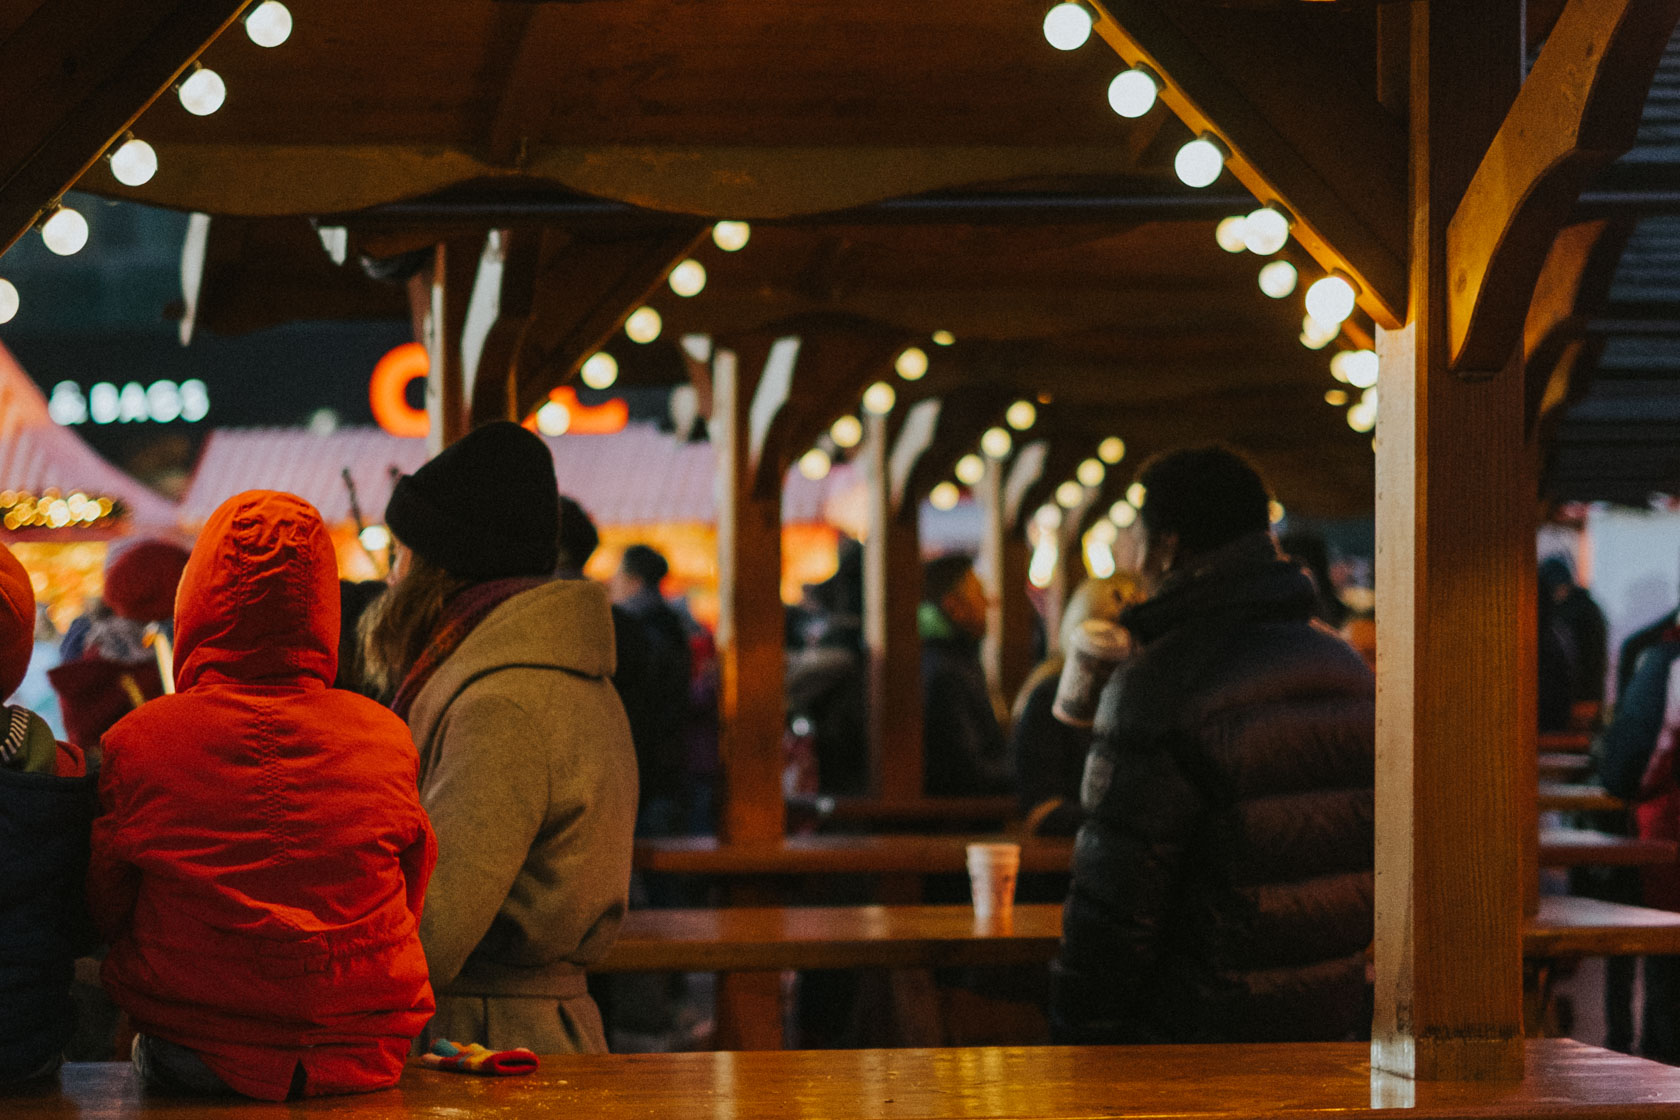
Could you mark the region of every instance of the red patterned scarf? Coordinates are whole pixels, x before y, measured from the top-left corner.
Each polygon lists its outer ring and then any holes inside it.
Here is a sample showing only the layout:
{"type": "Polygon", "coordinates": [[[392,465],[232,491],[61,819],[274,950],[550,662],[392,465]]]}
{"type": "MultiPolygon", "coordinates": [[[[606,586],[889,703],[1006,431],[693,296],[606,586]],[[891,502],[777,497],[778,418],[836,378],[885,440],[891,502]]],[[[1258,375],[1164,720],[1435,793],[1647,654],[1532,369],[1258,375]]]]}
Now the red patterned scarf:
{"type": "Polygon", "coordinates": [[[470,633],[495,609],[514,596],[548,582],[544,577],[512,577],[473,585],[461,590],[445,605],[442,617],[426,648],[402,681],[391,706],[393,711],[406,722],[412,705],[438,668],[455,652],[470,633]]]}

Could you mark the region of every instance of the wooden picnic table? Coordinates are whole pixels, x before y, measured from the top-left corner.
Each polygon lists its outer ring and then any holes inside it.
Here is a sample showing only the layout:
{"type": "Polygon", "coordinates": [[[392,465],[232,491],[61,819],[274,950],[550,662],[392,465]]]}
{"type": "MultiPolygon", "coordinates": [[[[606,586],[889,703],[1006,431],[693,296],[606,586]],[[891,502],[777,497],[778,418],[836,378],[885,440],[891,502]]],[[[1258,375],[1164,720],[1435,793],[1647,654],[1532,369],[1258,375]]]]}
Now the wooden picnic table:
{"type": "Polygon", "coordinates": [[[1538,756],[1538,769],[1541,779],[1578,778],[1593,771],[1593,760],[1585,754],[1554,752],[1541,752],[1538,756]]]}
{"type": "Polygon", "coordinates": [[[1542,896],[1538,915],[1529,921],[1524,932],[1524,957],[1557,959],[1571,957],[1623,955],[1680,955],[1680,914],[1574,896],[1542,896]]]}
{"type": "Polygon", "coordinates": [[[1627,803],[1610,795],[1601,787],[1595,785],[1557,782],[1540,782],[1538,792],[1538,808],[1543,811],[1578,811],[1619,810],[1627,808],[1627,803]]]}
{"type": "Polygon", "coordinates": [[[754,876],[832,874],[966,874],[966,846],[968,842],[1005,840],[1021,843],[1021,873],[1069,871],[1074,840],[1060,837],[1019,838],[1006,836],[874,834],[870,835],[797,835],[769,841],[734,844],[723,843],[714,837],[650,838],[635,842],[634,866],[641,871],[723,876],[754,876]]]}
{"type": "Polygon", "coordinates": [[[1680,856],[1680,846],[1673,841],[1645,839],[1622,836],[1588,830],[1559,828],[1541,830],[1539,840],[1539,863],[1545,867],[1595,866],[1650,866],[1675,862],[1680,856]]]}
{"type": "Polygon", "coordinates": [[[1099,1047],[1019,1047],[783,1052],[544,1056],[539,1070],[528,1077],[498,1079],[456,1075],[409,1065],[396,1089],[357,1096],[313,1099],[301,1106],[143,1094],[128,1063],[88,1063],[67,1065],[57,1078],[7,1092],[7,1113],[16,1120],[254,1120],[300,1111],[348,1120],[382,1120],[475,1115],[517,1116],[523,1120],[621,1120],[677,1116],[690,1120],[781,1120],[793,1116],[846,1120],[1088,1120],[1100,1117],[1298,1120],[1309,1115],[1368,1116],[1380,1109],[1404,1108],[1414,1120],[1680,1120],[1680,1070],[1559,1038],[1523,1042],[1527,1076],[1522,1082],[1420,1082],[1371,1072],[1368,1043],[1099,1047]]]}

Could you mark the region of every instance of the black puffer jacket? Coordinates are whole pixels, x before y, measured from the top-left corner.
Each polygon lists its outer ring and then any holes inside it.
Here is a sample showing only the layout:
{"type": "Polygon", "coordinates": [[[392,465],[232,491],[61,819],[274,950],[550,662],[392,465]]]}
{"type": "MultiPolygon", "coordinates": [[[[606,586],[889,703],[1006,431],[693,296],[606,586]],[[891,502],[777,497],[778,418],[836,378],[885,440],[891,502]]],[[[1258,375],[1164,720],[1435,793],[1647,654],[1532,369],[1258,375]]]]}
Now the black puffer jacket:
{"type": "Polygon", "coordinates": [[[1369,1030],[1364,954],[1372,936],[1374,681],[1359,655],[1311,616],[1315,600],[1311,580],[1279,556],[1270,534],[1256,534],[1228,545],[1197,570],[1170,578],[1155,596],[1122,617],[1143,649],[1103,693],[1081,797],[1089,816],[1077,839],[1061,952],[1053,977],[1052,1023],[1056,1041],[1084,1043],[1203,1042],[1336,1039],[1369,1030]]]}

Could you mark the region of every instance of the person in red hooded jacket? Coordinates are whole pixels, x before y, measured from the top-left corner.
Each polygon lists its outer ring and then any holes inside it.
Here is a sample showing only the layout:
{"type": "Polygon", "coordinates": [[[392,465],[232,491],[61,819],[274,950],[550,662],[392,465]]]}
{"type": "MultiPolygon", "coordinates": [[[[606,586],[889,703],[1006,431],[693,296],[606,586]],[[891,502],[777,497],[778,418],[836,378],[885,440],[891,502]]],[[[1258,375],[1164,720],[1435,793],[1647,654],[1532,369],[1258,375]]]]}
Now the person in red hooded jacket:
{"type": "Polygon", "coordinates": [[[340,610],[333,546],[316,510],[294,495],[254,490],[226,501],[207,522],[182,576],[175,612],[177,693],[142,705],[106,733],[89,884],[89,908],[111,943],[101,979],[136,1028],[135,1063],[146,1080],[176,1090],[236,1092],[268,1100],[381,1089],[396,1082],[411,1044],[435,1010],[417,925],[437,846],[418,799],[416,750],[403,722],[374,701],[330,686],[336,671],[340,610]]]}

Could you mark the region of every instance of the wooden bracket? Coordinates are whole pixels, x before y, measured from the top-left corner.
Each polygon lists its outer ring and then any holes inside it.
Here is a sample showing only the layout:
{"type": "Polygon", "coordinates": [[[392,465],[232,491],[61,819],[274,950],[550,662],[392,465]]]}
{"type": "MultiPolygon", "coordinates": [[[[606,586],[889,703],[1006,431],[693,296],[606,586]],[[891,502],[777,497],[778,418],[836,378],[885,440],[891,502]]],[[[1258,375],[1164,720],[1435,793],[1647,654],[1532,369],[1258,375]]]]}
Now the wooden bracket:
{"type": "Polygon", "coordinates": [[[1450,362],[1459,375],[1477,379],[1502,369],[1519,339],[1532,290],[1554,239],[1591,174],[1633,145],[1647,91],[1680,14],[1680,0],[1569,0],[1452,216],[1446,232],[1447,304],[1450,362]]]}
{"type": "Polygon", "coordinates": [[[1582,367],[1583,336],[1591,311],[1602,303],[1632,228],[1630,221],[1601,219],[1567,225],[1552,244],[1538,278],[1523,328],[1526,431],[1533,435],[1545,414],[1567,399],[1572,375],[1582,367]]]}
{"type": "Polygon", "coordinates": [[[1275,12],[1244,12],[1162,4],[1152,0],[1091,0],[1100,15],[1094,28],[1127,64],[1145,63],[1162,78],[1161,100],[1196,133],[1214,132],[1231,151],[1226,167],[1261,201],[1280,200],[1297,219],[1292,234],[1325,268],[1347,271],[1360,285],[1360,303],[1381,326],[1399,327],[1407,310],[1407,150],[1404,128],[1369,94],[1352,83],[1339,66],[1321,56],[1275,12]]]}
{"type": "Polygon", "coordinates": [[[0,254],[28,231],[50,203],[66,192],[244,9],[251,0],[51,0],[37,4],[32,14],[0,45],[0,106],[4,106],[4,127],[0,129],[0,254]]]}
{"type": "Polygon", "coordinates": [[[906,499],[910,494],[910,483],[917,464],[933,445],[943,407],[941,400],[932,398],[914,403],[905,414],[887,463],[889,504],[891,513],[896,516],[903,509],[906,499]]]}

